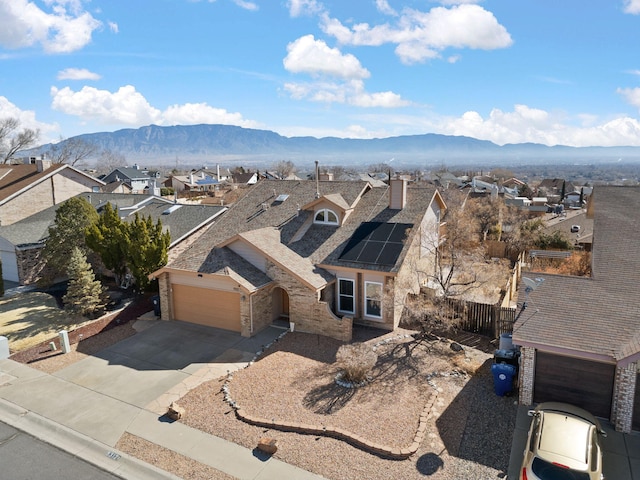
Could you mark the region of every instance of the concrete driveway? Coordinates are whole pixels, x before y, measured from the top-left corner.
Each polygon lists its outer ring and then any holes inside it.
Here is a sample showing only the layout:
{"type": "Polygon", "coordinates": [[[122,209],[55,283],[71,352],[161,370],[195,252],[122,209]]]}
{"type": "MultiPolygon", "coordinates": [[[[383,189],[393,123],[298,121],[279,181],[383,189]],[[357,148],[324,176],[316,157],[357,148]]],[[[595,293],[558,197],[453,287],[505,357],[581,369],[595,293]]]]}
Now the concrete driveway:
{"type": "Polygon", "coordinates": [[[0,381],[0,397],[98,440],[108,445],[113,445],[142,408],[162,415],[170,403],[199,384],[245,366],[262,347],[274,341],[284,331],[270,327],[251,338],[243,338],[238,333],[176,321],[158,321],[150,321],[151,326],[135,335],[65,368],[52,375],[48,375],[18,364],[6,365],[4,382],[0,381]]]}

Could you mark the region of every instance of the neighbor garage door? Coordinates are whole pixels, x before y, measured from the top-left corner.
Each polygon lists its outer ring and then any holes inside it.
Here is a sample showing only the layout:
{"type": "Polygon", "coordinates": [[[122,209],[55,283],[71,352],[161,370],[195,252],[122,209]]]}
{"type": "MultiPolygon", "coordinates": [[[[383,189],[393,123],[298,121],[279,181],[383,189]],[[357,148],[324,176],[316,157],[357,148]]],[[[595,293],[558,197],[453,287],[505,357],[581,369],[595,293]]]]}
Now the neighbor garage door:
{"type": "Polygon", "coordinates": [[[177,284],[172,284],[173,294],[174,319],[240,332],[241,328],[240,319],[240,294],[233,292],[228,292],[177,284]]]}
{"type": "Polygon", "coordinates": [[[0,257],[2,264],[2,277],[6,280],[15,282],[19,282],[19,278],[18,271],[16,255],[15,250],[0,250],[0,257]]]}
{"type": "Polygon", "coordinates": [[[610,414],[615,371],[615,365],[602,363],[537,351],[535,369],[534,402],[558,401],[572,404],[581,407],[599,417],[610,418],[610,414]]]}

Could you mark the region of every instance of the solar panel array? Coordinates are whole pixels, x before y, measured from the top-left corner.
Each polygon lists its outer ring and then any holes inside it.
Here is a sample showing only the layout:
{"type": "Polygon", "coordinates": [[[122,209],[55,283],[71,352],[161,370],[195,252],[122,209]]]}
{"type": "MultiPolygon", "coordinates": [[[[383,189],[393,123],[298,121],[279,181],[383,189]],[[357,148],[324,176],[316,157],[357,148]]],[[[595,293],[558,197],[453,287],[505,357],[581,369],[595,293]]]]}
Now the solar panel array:
{"type": "Polygon", "coordinates": [[[340,260],[377,265],[384,265],[391,266],[395,264],[402,251],[407,233],[413,226],[413,224],[399,223],[365,222],[354,233],[352,237],[345,247],[340,257],[340,260]]]}

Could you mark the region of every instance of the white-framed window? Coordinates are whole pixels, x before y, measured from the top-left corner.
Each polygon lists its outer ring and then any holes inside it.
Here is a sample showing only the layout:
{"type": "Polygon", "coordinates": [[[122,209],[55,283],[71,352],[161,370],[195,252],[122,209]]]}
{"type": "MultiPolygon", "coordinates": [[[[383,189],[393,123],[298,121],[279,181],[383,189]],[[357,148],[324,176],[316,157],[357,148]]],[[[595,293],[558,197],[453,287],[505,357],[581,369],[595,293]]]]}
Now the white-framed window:
{"type": "Polygon", "coordinates": [[[352,314],[355,313],[355,281],[351,279],[347,279],[340,278],[338,281],[338,309],[339,311],[352,314]]]}
{"type": "Polygon", "coordinates": [[[326,224],[333,225],[338,225],[338,217],[335,212],[329,209],[323,209],[316,212],[314,219],[314,223],[326,224]]]}
{"type": "Polygon", "coordinates": [[[382,306],[383,284],[376,282],[365,282],[365,315],[371,317],[382,318],[382,306]]]}

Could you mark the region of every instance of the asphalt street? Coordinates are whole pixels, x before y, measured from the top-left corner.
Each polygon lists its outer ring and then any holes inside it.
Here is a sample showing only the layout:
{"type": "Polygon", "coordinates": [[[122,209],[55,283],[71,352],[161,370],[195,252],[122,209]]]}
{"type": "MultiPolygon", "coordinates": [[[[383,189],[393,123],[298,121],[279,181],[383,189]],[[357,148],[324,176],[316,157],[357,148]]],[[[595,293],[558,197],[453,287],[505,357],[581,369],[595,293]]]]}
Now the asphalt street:
{"type": "Polygon", "coordinates": [[[86,462],[81,459],[37,439],[0,421],[0,478],[8,480],[33,480],[37,479],[58,480],[80,479],[87,480],[121,480],[121,478],[106,472],[86,462]]]}

